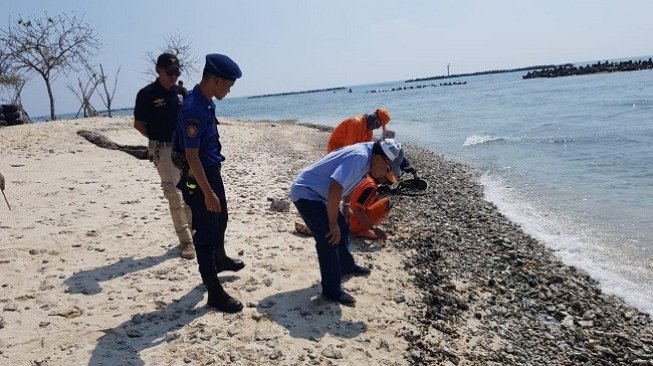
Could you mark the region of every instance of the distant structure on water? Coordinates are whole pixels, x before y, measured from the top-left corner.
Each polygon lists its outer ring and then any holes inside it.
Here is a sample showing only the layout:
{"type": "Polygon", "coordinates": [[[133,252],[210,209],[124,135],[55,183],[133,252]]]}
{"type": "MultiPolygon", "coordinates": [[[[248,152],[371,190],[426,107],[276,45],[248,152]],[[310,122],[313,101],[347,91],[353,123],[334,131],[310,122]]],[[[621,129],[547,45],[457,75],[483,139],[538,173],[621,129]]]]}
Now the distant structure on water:
{"type": "MultiPolygon", "coordinates": [[[[279,93],[271,94],[267,94],[247,97],[247,99],[262,98],[267,97],[284,96],[300,94],[314,93],[332,91],[334,92],[340,90],[346,90],[346,88],[344,87],[335,87],[337,88],[317,89],[304,91],[290,92],[279,93]]],[[[351,92],[351,89],[348,91],[351,92]]]]}
{"type": "MultiPolygon", "coordinates": [[[[409,86],[397,87],[389,89],[374,89],[366,92],[369,93],[379,93],[399,91],[409,90],[416,89],[421,89],[438,86],[432,82],[431,84],[413,85],[409,86]]],[[[456,81],[450,82],[439,83],[439,86],[450,86],[465,85],[467,84],[467,81],[456,81]]]]}
{"type": "Polygon", "coordinates": [[[442,79],[451,78],[482,75],[490,74],[505,73],[521,71],[525,71],[542,69],[551,67],[555,67],[555,65],[542,65],[511,69],[491,70],[471,73],[453,74],[449,75],[449,64],[448,66],[447,75],[443,75],[435,76],[405,80],[406,83],[426,81],[442,79]]]}
{"type": "Polygon", "coordinates": [[[635,61],[631,60],[618,62],[619,63],[605,61],[605,63],[598,62],[595,64],[575,67],[573,64],[567,64],[547,67],[540,70],[529,71],[522,79],[541,78],[549,78],[566,76],[591,74],[598,73],[606,73],[628,71],[635,71],[640,70],[653,69],[653,61],[650,57],[648,60],[641,60],[635,61]]]}

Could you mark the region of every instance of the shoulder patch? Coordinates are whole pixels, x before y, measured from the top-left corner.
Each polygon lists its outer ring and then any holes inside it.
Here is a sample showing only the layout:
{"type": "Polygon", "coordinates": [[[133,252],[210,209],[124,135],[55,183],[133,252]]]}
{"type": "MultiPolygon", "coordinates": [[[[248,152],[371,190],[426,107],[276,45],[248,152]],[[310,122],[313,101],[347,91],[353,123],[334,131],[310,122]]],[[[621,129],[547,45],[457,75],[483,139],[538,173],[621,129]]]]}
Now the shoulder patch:
{"type": "Polygon", "coordinates": [[[186,130],[186,133],[187,137],[191,138],[195,138],[197,135],[197,131],[198,133],[197,127],[194,125],[190,125],[190,123],[186,130]]]}

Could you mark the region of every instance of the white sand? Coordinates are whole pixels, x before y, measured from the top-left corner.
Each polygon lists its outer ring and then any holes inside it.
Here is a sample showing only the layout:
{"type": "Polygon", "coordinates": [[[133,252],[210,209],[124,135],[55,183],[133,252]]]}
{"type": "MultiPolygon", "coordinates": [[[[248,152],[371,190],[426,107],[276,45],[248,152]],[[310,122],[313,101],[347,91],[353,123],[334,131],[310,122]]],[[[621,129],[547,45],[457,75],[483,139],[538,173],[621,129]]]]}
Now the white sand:
{"type": "Polygon", "coordinates": [[[235,257],[240,253],[247,266],[241,272],[221,274],[226,290],[247,305],[241,314],[231,315],[206,310],[206,296],[195,261],[180,259],[173,227],[154,166],[149,161],[139,160],[123,152],[98,148],[75,134],[80,129],[96,130],[119,144],[147,145],[145,139],[131,127],[131,118],[120,117],[64,121],[0,128],[0,170],[7,179],[6,193],[13,210],[0,203],[0,364],[23,365],[175,365],[179,364],[290,365],[294,364],[343,365],[403,365],[406,343],[398,331],[407,326],[407,304],[394,300],[402,296],[410,300],[416,296],[402,265],[402,253],[385,244],[353,242],[354,256],[361,265],[374,264],[371,277],[350,279],[343,285],[359,300],[355,308],[343,307],[321,300],[318,268],[313,239],[295,234],[293,228],[298,216],[293,206],[288,214],[270,211],[268,197],[286,198],[289,187],[301,168],[317,160],[325,149],[327,133],[292,124],[274,123],[225,122],[220,128],[223,153],[228,158],[223,168],[230,218],[227,234],[227,253],[235,257]]]}

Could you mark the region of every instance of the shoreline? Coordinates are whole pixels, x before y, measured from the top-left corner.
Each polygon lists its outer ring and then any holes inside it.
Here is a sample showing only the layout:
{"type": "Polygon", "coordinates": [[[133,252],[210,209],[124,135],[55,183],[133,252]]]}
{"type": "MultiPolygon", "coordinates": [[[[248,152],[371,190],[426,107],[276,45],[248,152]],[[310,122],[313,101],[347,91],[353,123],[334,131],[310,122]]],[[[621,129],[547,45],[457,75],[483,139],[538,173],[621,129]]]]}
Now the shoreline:
{"type": "Polygon", "coordinates": [[[425,200],[406,199],[398,202],[390,221],[398,229],[404,221],[420,228],[418,232],[402,236],[397,245],[415,251],[406,263],[424,296],[424,307],[412,317],[422,326],[419,334],[406,336],[410,341],[409,354],[415,364],[451,362],[455,364],[543,364],[647,364],[653,357],[653,323],[650,316],[625,303],[621,298],[603,294],[597,282],[583,271],[563,263],[552,250],[529,235],[499,212],[495,204],[484,200],[483,187],[476,181],[480,173],[465,165],[451,161],[433,152],[427,151],[412,163],[420,168],[420,176],[432,182],[425,200]]]}
{"type": "Polygon", "coordinates": [[[52,364],[169,364],[188,359],[190,364],[213,360],[217,364],[355,364],[363,362],[384,365],[433,364],[483,365],[516,364],[648,364],[653,358],[653,329],[650,316],[627,305],[619,298],[602,294],[595,280],[573,267],[564,265],[552,252],[503,216],[493,204],[485,201],[474,170],[441,154],[407,145],[407,155],[431,185],[424,196],[398,196],[385,224],[392,235],[385,243],[354,240],[351,248],[359,263],[374,266],[371,277],[350,279],[343,285],[360,301],[353,310],[319,300],[319,277],[312,239],[293,233],[293,222],[299,219],[291,204],[291,212],[270,212],[268,198],[286,198],[290,183],[302,168],[322,156],[328,135],[315,127],[292,122],[262,122],[224,121],[220,129],[227,161],[224,170],[230,214],[226,251],[242,256],[248,266],[241,272],[224,275],[225,286],[247,305],[243,313],[233,316],[207,311],[195,261],[180,260],[166,204],[158,186],[155,168],[122,152],[99,149],[75,134],[78,129],[92,129],[121,144],[144,144],[126,116],[52,122],[0,129],[5,148],[0,154],[0,168],[7,180],[7,194],[14,211],[0,210],[1,247],[0,357],[21,365],[42,361],[52,364]]]}

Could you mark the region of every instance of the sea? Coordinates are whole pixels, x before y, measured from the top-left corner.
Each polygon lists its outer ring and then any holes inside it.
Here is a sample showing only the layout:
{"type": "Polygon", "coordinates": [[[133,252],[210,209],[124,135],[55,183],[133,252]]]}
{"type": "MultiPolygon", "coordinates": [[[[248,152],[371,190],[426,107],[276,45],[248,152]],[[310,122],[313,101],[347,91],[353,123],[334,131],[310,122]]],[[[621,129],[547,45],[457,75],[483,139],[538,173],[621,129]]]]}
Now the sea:
{"type": "Polygon", "coordinates": [[[642,311],[653,314],[653,70],[644,70],[542,79],[522,79],[525,71],[481,75],[415,82],[396,81],[345,87],[339,90],[259,98],[229,97],[218,103],[218,115],[227,119],[279,121],[288,120],[334,126],[347,117],[369,113],[380,107],[388,108],[392,119],[387,128],[396,131],[397,140],[435,151],[479,170],[486,199],[496,204],[500,211],[534,237],[553,249],[563,262],[580,268],[599,281],[603,292],[616,295],[642,311]]]}

